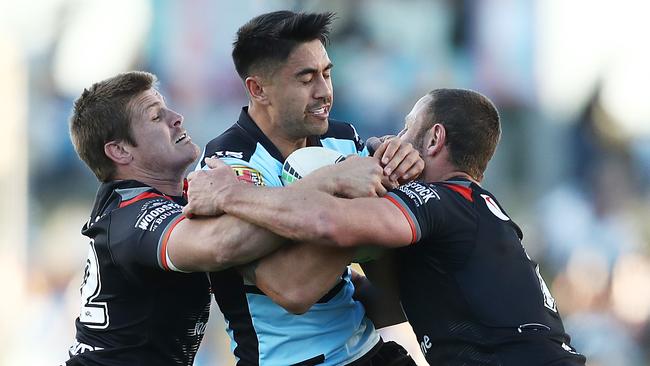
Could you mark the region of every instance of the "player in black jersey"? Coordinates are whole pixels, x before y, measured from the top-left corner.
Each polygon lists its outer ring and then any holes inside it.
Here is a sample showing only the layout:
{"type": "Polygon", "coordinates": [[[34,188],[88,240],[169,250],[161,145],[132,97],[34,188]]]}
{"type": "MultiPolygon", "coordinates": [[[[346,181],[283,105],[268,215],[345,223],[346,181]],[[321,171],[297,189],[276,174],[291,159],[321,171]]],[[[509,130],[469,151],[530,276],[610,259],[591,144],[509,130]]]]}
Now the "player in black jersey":
{"type": "Polygon", "coordinates": [[[384,198],[341,199],[319,192],[288,188],[255,190],[241,185],[233,185],[234,177],[226,173],[212,183],[223,186],[214,201],[216,208],[260,225],[289,238],[348,247],[371,243],[386,247],[402,247],[393,253],[400,299],[427,359],[433,365],[500,365],[504,366],[565,365],[584,365],[586,359],[574,350],[563,327],[557,305],[540,274],[537,264],[529,258],[522,244],[523,234],[493,195],[480,186],[485,169],[495,150],[500,136],[499,114],[487,98],[475,92],[456,89],[437,89],[422,97],[407,116],[399,138],[412,143],[424,159],[425,168],[420,181],[409,183],[389,192],[384,198]]]}
{"type": "MultiPolygon", "coordinates": [[[[85,90],[75,104],[70,123],[71,138],[79,155],[101,182],[90,217],[81,232],[90,239],[81,293],[80,314],[76,321],[76,339],[69,351],[68,365],[191,365],[204,333],[210,307],[210,286],[206,273],[184,273],[192,271],[213,271],[248,262],[272,251],[286,240],[231,216],[185,220],[181,208],[186,202],[183,192],[185,170],[197,159],[199,151],[183,127],[183,117],[167,107],[165,101],[155,88],[155,75],[143,72],[128,72],[100,82],[85,90]]],[[[320,184],[331,185],[324,176],[320,184]]],[[[340,187],[330,186],[336,192],[340,187]]]]}

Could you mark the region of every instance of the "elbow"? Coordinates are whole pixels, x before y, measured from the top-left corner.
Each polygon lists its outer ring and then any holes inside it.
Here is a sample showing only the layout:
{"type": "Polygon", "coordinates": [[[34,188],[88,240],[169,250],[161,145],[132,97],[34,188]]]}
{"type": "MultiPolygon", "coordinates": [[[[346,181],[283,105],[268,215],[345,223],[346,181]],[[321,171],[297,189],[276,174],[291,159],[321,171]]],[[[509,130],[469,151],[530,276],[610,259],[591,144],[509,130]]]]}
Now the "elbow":
{"type": "Polygon", "coordinates": [[[286,311],[295,315],[301,315],[305,313],[315,304],[317,300],[312,300],[307,292],[302,289],[292,289],[294,290],[284,291],[280,296],[277,292],[275,296],[271,296],[273,301],[280,306],[286,310],[286,311]]]}
{"type": "Polygon", "coordinates": [[[221,242],[221,245],[212,245],[211,256],[212,259],[209,271],[219,271],[241,264],[236,261],[231,246],[221,242]]]}
{"type": "Polygon", "coordinates": [[[281,305],[286,311],[292,314],[297,315],[301,315],[305,313],[311,308],[312,304],[305,304],[301,302],[290,302],[283,305],[281,305]]]}

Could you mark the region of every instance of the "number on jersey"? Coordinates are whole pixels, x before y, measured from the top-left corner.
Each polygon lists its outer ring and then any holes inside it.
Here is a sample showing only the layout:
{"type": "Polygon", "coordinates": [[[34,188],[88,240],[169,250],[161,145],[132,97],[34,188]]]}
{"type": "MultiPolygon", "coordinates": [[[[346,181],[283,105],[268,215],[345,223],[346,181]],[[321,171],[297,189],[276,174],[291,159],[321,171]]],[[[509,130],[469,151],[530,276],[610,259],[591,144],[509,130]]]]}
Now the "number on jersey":
{"type": "Polygon", "coordinates": [[[80,289],[81,295],[81,306],[79,318],[80,322],[89,328],[98,329],[104,329],[108,327],[109,322],[108,308],[106,302],[96,302],[94,301],[101,292],[101,278],[99,268],[99,264],[95,247],[94,240],[91,240],[88,256],[84,273],[83,281],[80,289]]]}

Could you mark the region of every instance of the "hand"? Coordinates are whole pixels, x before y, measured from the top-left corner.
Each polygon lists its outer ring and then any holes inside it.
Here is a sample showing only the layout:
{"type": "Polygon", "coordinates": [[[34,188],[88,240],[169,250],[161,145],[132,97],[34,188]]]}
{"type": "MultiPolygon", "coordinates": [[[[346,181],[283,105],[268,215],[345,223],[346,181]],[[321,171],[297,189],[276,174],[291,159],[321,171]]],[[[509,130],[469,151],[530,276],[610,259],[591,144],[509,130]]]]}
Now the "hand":
{"type": "Polygon", "coordinates": [[[237,177],[231,167],[216,158],[206,158],[205,161],[207,166],[212,169],[206,170],[195,171],[189,174],[187,178],[188,182],[188,204],[184,207],[183,212],[189,219],[195,216],[218,216],[223,214],[220,199],[225,188],[230,185],[235,184],[239,184],[237,177]]]}
{"type": "Polygon", "coordinates": [[[300,186],[307,186],[328,192],[335,195],[347,198],[370,197],[382,196],[386,194],[386,188],[382,185],[383,171],[377,159],[368,157],[362,158],[356,155],[350,155],[343,161],[336,164],[327,166],[317,170],[298,181],[300,186]]]}
{"type": "Polygon", "coordinates": [[[420,156],[419,152],[413,148],[412,144],[404,141],[397,137],[391,137],[386,139],[377,149],[374,154],[375,157],[379,158],[383,167],[383,171],[391,183],[404,183],[416,178],[420,175],[424,168],[424,162],[420,156]]]}

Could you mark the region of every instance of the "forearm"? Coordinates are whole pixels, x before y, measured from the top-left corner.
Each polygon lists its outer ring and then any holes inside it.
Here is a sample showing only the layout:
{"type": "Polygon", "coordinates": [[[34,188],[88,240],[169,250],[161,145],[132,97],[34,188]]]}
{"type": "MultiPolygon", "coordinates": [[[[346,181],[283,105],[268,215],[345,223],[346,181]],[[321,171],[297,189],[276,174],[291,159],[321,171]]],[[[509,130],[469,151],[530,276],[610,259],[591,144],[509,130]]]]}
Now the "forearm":
{"type": "Polygon", "coordinates": [[[216,233],[216,236],[221,235],[222,239],[216,241],[220,252],[223,252],[226,258],[223,263],[228,267],[244,264],[263,257],[275,251],[284,244],[290,241],[285,238],[277,235],[261,227],[243,220],[234,216],[226,215],[223,222],[223,229],[216,233]]]}
{"type": "Polygon", "coordinates": [[[230,215],[225,215],[219,217],[199,218],[181,221],[171,234],[168,252],[175,266],[184,271],[216,271],[250,262],[274,251],[288,240],[260,227],[230,215]]]}
{"type": "Polygon", "coordinates": [[[250,187],[245,185],[234,185],[226,189],[222,197],[223,201],[223,210],[230,215],[238,217],[244,220],[269,230],[281,236],[297,241],[321,241],[326,234],[323,225],[325,225],[323,211],[331,208],[335,203],[335,198],[319,191],[304,190],[299,187],[275,188],[250,187]]]}
{"type": "Polygon", "coordinates": [[[242,274],[247,275],[247,279],[255,283],[267,296],[290,312],[298,314],[304,313],[335,286],[341,279],[341,275],[354,255],[352,250],[319,246],[308,243],[297,243],[286,246],[266,257],[242,269],[242,274]]]}
{"type": "Polygon", "coordinates": [[[387,254],[376,261],[365,263],[361,265],[367,278],[360,276],[355,283],[355,298],[362,302],[366,310],[366,314],[373,322],[377,329],[402,323],[407,321],[406,317],[402,309],[399,297],[399,289],[392,254],[387,254]]]}
{"type": "Polygon", "coordinates": [[[352,247],[370,244],[389,247],[397,247],[410,244],[413,238],[413,233],[410,223],[399,208],[389,200],[376,198],[345,199],[334,197],[324,193],[315,191],[307,191],[292,187],[270,189],[250,188],[243,185],[234,185],[224,190],[220,198],[220,206],[227,213],[258,225],[289,239],[302,242],[307,241],[327,246],[352,247]]]}

